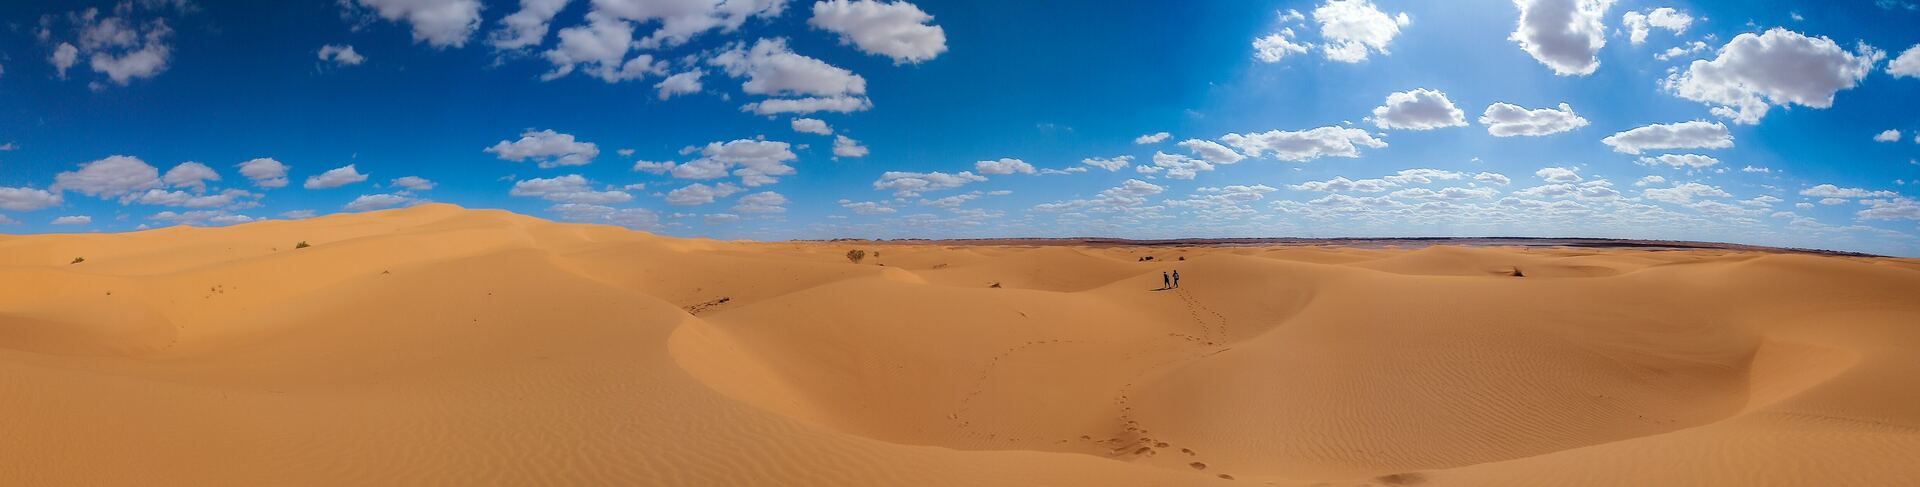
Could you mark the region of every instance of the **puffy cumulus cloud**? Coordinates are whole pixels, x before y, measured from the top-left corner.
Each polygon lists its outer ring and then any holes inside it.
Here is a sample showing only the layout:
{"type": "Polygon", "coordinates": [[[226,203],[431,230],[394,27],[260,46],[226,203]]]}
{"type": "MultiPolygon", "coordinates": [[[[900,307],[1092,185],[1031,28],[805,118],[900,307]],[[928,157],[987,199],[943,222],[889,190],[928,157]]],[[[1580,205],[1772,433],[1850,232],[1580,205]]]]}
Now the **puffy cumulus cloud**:
{"type": "Polygon", "coordinates": [[[681,95],[697,93],[703,88],[702,80],[703,71],[696,69],[668,76],[654,85],[659,99],[664,100],[681,95]]]}
{"type": "Polygon", "coordinates": [[[1452,103],[1443,92],[1419,88],[1409,91],[1392,93],[1386,99],[1385,104],[1372,110],[1372,121],[1378,127],[1384,129],[1427,130],[1446,127],[1466,126],[1463,112],[1452,103]]]}
{"type": "Polygon", "coordinates": [[[658,21],[658,28],[646,37],[635,42],[637,47],[651,49],[682,44],[696,35],[714,30],[731,33],[751,18],[771,18],[782,15],[787,0],[593,0],[594,12],[643,24],[658,21]]]}
{"type": "Polygon", "coordinates": [[[70,43],[62,42],[55,47],[48,59],[49,63],[55,67],[57,76],[61,79],[67,79],[67,71],[71,69],[78,61],[79,51],[77,47],[70,43]]]}
{"type": "Polygon", "coordinates": [[[1273,131],[1246,134],[1232,133],[1222,136],[1220,140],[1252,157],[1261,157],[1269,152],[1277,160],[1302,162],[1324,157],[1359,158],[1361,148],[1385,148],[1387,143],[1360,129],[1332,126],[1327,126],[1300,131],[1273,131]]]}
{"type": "Polygon", "coordinates": [[[250,216],[230,213],[220,210],[201,210],[178,212],[169,210],[160,212],[148,217],[150,220],[179,225],[203,226],[208,225],[220,226],[251,222],[257,220],[250,216]]]}
{"type": "Polygon", "coordinates": [[[890,57],[896,64],[917,63],[932,59],[947,50],[945,33],[941,27],[931,24],[933,17],[911,3],[904,1],[886,2],[867,0],[827,0],[814,3],[809,25],[839,34],[842,43],[850,43],[863,52],[890,57]]]}
{"type": "Polygon", "coordinates": [[[657,61],[649,54],[627,55],[633,46],[634,25],[630,22],[594,11],[587,15],[588,21],[586,25],[563,28],[558,33],[559,44],[541,54],[553,67],[540,78],[544,80],[552,80],[566,76],[578,70],[608,83],[641,79],[649,75],[662,75],[666,74],[667,62],[657,61]]]}
{"type": "Polygon", "coordinates": [[[1004,158],[998,160],[988,161],[977,161],[974,169],[982,174],[999,175],[1008,175],[1017,173],[1026,174],[1032,174],[1036,171],[1032,165],[1020,159],[1004,158]]]}
{"type": "Polygon", "coordinates": [[[309,177],[302,186],[307,189],[330,189],[366,181],[368,176],[357,171],[354,164],[344,166],[326,171],[318,175],[309,177]]]}
{"type": "Polygon", "coordinates": [[[669,192],[666,196],[666,202],[672,205],[681,206],[688,206],[709,204],[720,198],[744,191],[744,189],[731,183],[722,183],[710,186],[702,183],[695,183],[669,192]]]}
{"type": "Polygon", "coordinates": [[[1699,169],[1719,164],[1719,160],[1710,156],[1694,154],[1665,154],[1655,157],[1642,157],[1637,160],[1639,164],[1650,166],[1664,165],[1675,167],[1681,167],[1699,169]]]}
{"type": "Polygon", "coordinates": [[[956,188],[973,182],[985,182],[987,178],[968,172],[951,173],[935,172],[915,172],[887,171],[872,184],[875,190],[892,190],[897,197],[916,197],[925,192],[956,188]]]}
{"type": "Polygon", "coordinates": [[[1134,144],[1141,145],[1154,144],[1162,142],[1170,138],[1171,134],[1168,132],[1159,132],[1155,133],[1142,135],[1134,139],[1134,144]]]}
{"type": "Polygon", "coordinates": [[[1218,187],[1203,187],[1196,189],[1197,193],[1219,198],[1223,200],[1239,203],[1247,203],[1263,199],[1265,194],[1274,192],[1279,190],[1262,184],[1254,185],[1233,185],[1218,187]]]}
{"type": "Polygon", "coordinates": [[[1708,45],[1700,41],[1690,41],[1680,46],[1671,47],[1660,53],[1655,54],[1655,59],[1659,61],[1666,61],[1699,53],[1709,49],[1708,45]]]}
{"type": "Polygon", "coordinates": [[[1920,78],[1920,43],[1904,51],[1892,61],[1888,65],[1886,69],[1887,73],[1897,78],[1920,78]]]}
{"type": "Polygon", "coordinates": [[[740,177],[743,185],[753,187],[776,183],[777,177],[795,174],[796,170],[787,164],[798,157],[792,152],[788,143],[750,139],[739,139],[727,142],[713,142],[697,150],[701,157],[683,164],[659,163],[640,161],[634,166],[634,170],[659,173],[670,172],[674,177],[682,179],[714,179],[731,175],[740,177]]]}
{"type": "Polygon", "coordinates": [[[69,226],[80,225],[86,225],[92,222],[91,216],[83,215],[71,215],[69,216],[61,216],[52,220],[50,224],[57,225],[69,226]]]}
{"type": "Polygon", "coordinates": [[[1512,180],[1507,176],[1502,174],[1489,172],[1482,172],[1472,176],[1475,181],[1496,185],[1503,186],[1510,184],[1512,180]]]}
{"type": "Polygon", "coordinates": [[[1302,44],[1294,42],[1295,34],[1291,28],[1283,28],[1277,32],[1252,40],[1252,46],[1255,59],[1268,63],[1275,63],[1280,61],[1289,54],[1305,54],[1311,46],[1310,44],[1302,44]]]}
{"type": "Polygon", "coordinates": [[[482,5],[479,0],[343,0],[342,5],[348,9],[350,15],[358,15],[358,8],[370,9],[382,19],[394,22],[405,22],[411,25],[412,40],[417,43],[424,42],[436,48],[463,47],[480,25],[482,5]]]}
{"type": "Polygon", "coordinates": [[[1576,114],[1568,103],[1560,103],[1557,108],[1528,109],[1520,106],[1506,103],[1495,103],[1488,106],[1477,122],[1486,126],[1489,134],[1498,137],[1527,136],[1532,137],[1549,135],[1573,130],[1589,125],[1588,120],[1576,114]]]}
{"type": "Polygon", "coordinates": [[[1384,192],[1395,185],[1382,179],[1365,179],[1356,181],[1343,177],[1336,177],[1330,180],[1320,181],[1310,181],[1288,186],[1291,190],[1335,193],[1340,192],[1360,192],[1371,193],[1384,192]]]}
{"type": "Polygon", "coordinates": [[[536,178],[517,181],[509,191],[509,195],[521,197],[535,197],[557,203],[596,204],[600,205],[622,203],[633,200],[629,193],[618,190],[595,191],[591,186],[591,182],[579,174],[571,174],[552,178],[536,178]]]}
{"type": "Polygon", "coordinates": [[[158,169],[136,157],[121,155],[116,155],[81,164],[78,170],[58,173],[55,177],[55,184],[50,188],[54,191],[74,191],[84,195],[105,198],[119,197],[163,185],[158,169]]]}
{"type": "Polygon", "coordinates": [[[1085,165],[1107,170],[1108,172],[1117,171],[1123,169],[1132,164],[1134,157],[1129,155],[1116,156],[1118,157],[1107,158],[1091,157],[1082,159],[1081,163],[1085,165]]]}
{"type": "Polygon", "coordinates": [[[390,181],[389,185],[393,187],[397,187],[413,191],[423,191],[432,190],[437,184],[427,179],[416,176],[404,176],[390,181]]]}
{"type": "Polygon", "coordinates": [[[789,200],[779,193],[770,191],[745,195],[737,199],[731,210],[736,213],[759,214],[782,213],[786,211],[785,205],[789,200]]]}
{"type": "Polygon", "coordinates": [[[1608,180],[1601,179],[1576,183],[1552,183],[1519,190],[1512,193],[1515,197],[1532,198],[1566,199],[1587,200],[1609,200],[1619,198],[1621,195],[1608,180]]]}
{"type": "Polygon", "coordinates": [[[1888,198],[1898,196],[1892,191],[1877,191],[1858,188],[1844,188],[1831,184],[1820,184],[1803,190],[1798,194],[1802,196],[1824,198],[1888,198]]]}
{"type": "Polygon", "coordinates": [[[1650,175],[1641,178],[1634,183],[1634,186],[1638,187],[1642,187],[1655,184],[1663,184],[1668,181],[1663,177],[1658,175],[1650,175]]]}
{"type": "Polygon", "coordinates": [[[1886,199],[1872,199],[1860,201],[1869,208],[1857,212],[1856,216],[1863,220],[1920,220],[1920,202],[1904,197],[1895,197],[1886,199]]]}
{"type": "Polygon", "coordinates": [[[1678,97],[1707,104],[1715,115],[1744,124],[1757,124],[1772,106],[1799,105],[1819,109],[1830,108],[1838,91],[1852,88],[1869,73],[1885,53],[1863,43],[1852,53],[1825,37],[1811,37],[1781,28],[1774,28],[1762,34],[1741,33],[1727,43],[1713,60],[1695,60],[1683,71],[1672,74],[1661,83],[1664,88],[1678,97]]]}
{"type": "Polygon", "coordinates": [[[1720,188],[1695,182],[1688,182],[1675,185],[1668,188],[1651,188],[1643,190],[1642,194],[1646,199],[1675,204],[1689,204],[1694,203],[1696,198],[1730,197],[1731,195],[1720,188]]]}
{"type": "Polygon", "coordinates": [[[1631,43],[1637,45],[1644,43],[1652,28],[1659,28],[1667,30],[1677,35],[1685,32],[1694,19],[1687,14],[1668,7],[1660,7],[1645,11],[1630,11],[1625,13],[1622,18],[1622,25],[1628,29],[1631,43]]]}
{"type": "Polygon", "coordinates": [[[239,172],[250,180],[257,186],[261,188],[277,188],[286,186],[289,182],[287,176],[289,166],[272,158],[256,158],[241,163],[237,165],[239,172]]]}
{"type": "Polygon", "coordinates": [[[1614,0],[1515,0],[1519,13],[1518,27],[1509,37],[1527,53],[1560,76],[1585,76],[1593,73],[1600,65],[1596,53],[1606,45],[1602,19],[1614,0]]]}
{"type": "Polygon", "coordinates": [[[1340,62],[1357,63],[1366,60],[1372,52],[1388,54],[1388,46],[1399,33],[1401,28],[1409,25],[1412,21],[1404,12],[1391,16],[1377,8],[1370,0],[1328,0],[1312,12],[1313,20],[1319,24],[1322,41],[1322,53],[1327,59],[1340,62]]]}
{"type": "Polygon", "coordinates": [[[1437,181],[1446,180],[1459,180],[1465,177],[1464,173],[1444,170],[1425,168],[1400,170],[1392,175],[1385,176],[1382,179],[1395,184],[1430,184],[1437,181]]]}
{"type": "MultiPolygon", "coordinates": [[[[1368,193],[1384,192],[1396,187],[1419,184],[1430,184],[1441,181],[1461,180],[1470,177],[1466,174],[1460,172],[1426,168],[1417,168],[1397,171],[1396,173],[1378,178],[1356,180],[1340,177],[1322,181],[1310,181],[1288,186],[1291,190],[1333,193],[1349,192],[1368,193]]],[[[1511,181],[1505,176],[1495,173],[1481,173],[1472,177],[1476,181],[1500,185],[1504,185],[1511,181]]],[[[1423,194],[1418,191],[1408,194],[1423,194]]]]}
{"type": "Polygon", "coordinates": [[[1741,171],[1747,173],[1755,173],[1768,174],[1772,172],[1771,168],[1763,167],[1758,167],[1749,165],[1742,168],[1741,171]]]}
{"type": "Polygon", "coordinates": [[[570,0],[520,0],[518,10],[500,20],[501,27],[489,35],[488,41],[496,50],[518,50],[541,44],[549,32],[552,19],[568,4],[570,0]]]}
{"type": "MultiPolygon", "coordinates": [[[[169,67],[173,51],[171,41],[173,30],[164,18],[138,19],[152,14],[161,5],[146,3],[137,4],[129,2],[116,7],[111,14],[104,14],[95,7],[63,16],[74,28],[71,36],[56,44],[48,60],[55,67],[57,76],[65,80],[70,69],[82,61],[94,72],[105,76],[112,84],[124,86],[136,79],[153,78],[169,67]]],[[[51,24],[53,16],[42,18],[41,41],[51,42],[53,38],[51,24]]],[[[89,85],[96,89],[104,87],[103,83],[95,82],[89,85]]]]}
{"type": "Polygon", "coordinates": [[[1578,174],[1579,168],[1551,167],[1547,167],[1536,171],[1535,175],[1543,180],[1552,183],[1566,183],[1583,181],[1583,177],[1578,174]]]}
{"type": "Polygon", "coordinates": [[[793,131],[803,133],[807,133],[821,135],[832,135],[833,131],[827,123],[821,120],[812,118],[793,118],[790,124],[793,131]]]}
{"type": "Polygon", "coordinates": [[[1164,170],[1167,177],[1173,179],[1190,180],[1195,178],[1198,172],[1214,171],[1215,165],[1209,161],[1161,152],[1156,152],[1151,159],[1153,165],[1151,169],[1140,168],[1142,173],[1158,173],[1164,170]]]}
{"type": "Polygon", "coordinates": [[[342,207],[348,211],[359,212],[390,208],[408,204],[415,201],[411,198],[394,194],[371,194],[359,196],[342,207]]]}
{"type": "Polygon", "coordinates": [[[843,135],[837,135],[831,150],[835,157],[844,157],[855,158],[864,157],[869,154],[869,150],[866,146],[862,145],[856,140],[843,135]]]}
{"type": "Polygon", "coordinates": [[[808,113],[816,111],[846,112],[864,110],[871,107],[865,96],[866,81],[863,77],[820,60],[795,53],[787,47],[785,39],[759,39],[749,50],[738,43],[709,59],[709,64],[720,68],[732,78],[746,78],[741,89],[748,94],[775,97],[793,97],[764,100],[743,106],[744,110],[762,114],[785,113],[808,113]]]}
{"type": "Polygon", "coordinates": [[[1724,125],[1716,122],[1691,121],[1671,124],[1652,124],[1617,133],[1602,139],[1603,143],[1619,153],[1638,154],[1646,150],[1687,149],[1722,149],[1734,146],[1732,135],[1724,125]]]}
{"type": "Polygon", "coordinates": [[[924,206],[938,207],[943,208],[951,208],[958,207],[968,202],[981,198],[983,194],[977,191],[974,192],[956,195],[930,200],[926,199],[922,199],[918,202],[924,206]]]}
{"type": "Polygon", "coordinates": [[[1072,200],[1039,204],[1032,207],[1033,211],[1050,213],[1065,212],[1075,212],[1083,210],[1096,211],[1126,211],[1140,206],[1146,203],[1148,197],[1165,192],[1164,187],[1136,179],[1129,179],[1118,186],[1101,191],[1093,198],[1072,200]]]}
{"type": "Polygon", "coordinates": [[[529,129],[523,133],[521,138],[511,142],[503,140],[482,151],[495,154],[499,159],[514,162],[537,161],[539,168],[551,168],[565,166],[575,166],[588,164],[600,154],[596,144],[589,142],[579,141],[571,134],[559,133],[551,129],[536,131],[529,129]]]}
{"type": "Polygon", "coordinates": [[[206,195],[190,193],[182,191],[169,191],[158,189],[150,189],[142,193],[134,194],[123,198],[123,202],[137,203],[148,205],[194,208],[247,208],[259,205],[257,201],[262,195],[236,189],[231,189],[214,194],[206,195]]]}
{"type": "Polygon", "coordinates": [[[221,178],[215,170],[201,163],[189,161],[181,163],[170,169],[163,175],[162,180],[166,185],[174,187],[189,187],[199,191],[205,191],[207,181],[219,181],[221,178]]]}
{"type": "Polygon", "coordinates": [[[1426,188],[1410,188],[1396,191],[1390,194],[1396,198],[1414,200],[1453,200],[1476,199],[1490,199],[1498,195],[1498,191],[1492,188],[1480,187],[1447,187],[1437,190],[1426,188]]]}
{"type": "Polygon", "coordinates": [[[653,229],[659,226],[659,215],[654,211],[642,208],[615,208],[602,205],[571,203],[551,205],[548,210],[557,215],[561,220],[582,223],[607,224],[640,230],[653,229]]]}
{"type": "Polygon", "coordinates": [[[1245,159],[1243,155],[1227,147],[1215,142],[1201,139],[1189,139],[1178,143],[1180,147],[1188,149],[1191,153],[1200,158],[1214,164],[1233,164],[1245,159]]]}
{"type": "Polygon", "coordinates": [[[840,206],[860,215],[880,215],[897,213],[896,209],[877,202],[858,202],[846,199],[842,199],[837,202],[840,206]]]}
{"type": "Polygon", "coordinates": [[[58,192],[25,187],[0,187],[0,210],[17,211],[34,211],[54,206],[62,203],[62,197],[58,192]]]}
{"type": "Polygon", "coordinates": [[[1898,142],[1901,138],[1901,131],[1894,129],[1889,129],[1874,135],[1873,140],[1877,142],[1898,142]]]}
{"type": "Polygon", "coordinates": [[[338,66],[353,66],[363,64],[366,59],[350,45],[340,45],[328,44],[321,47],[318,52],[318,60],[325,62],[330,62],[338,66]]]}

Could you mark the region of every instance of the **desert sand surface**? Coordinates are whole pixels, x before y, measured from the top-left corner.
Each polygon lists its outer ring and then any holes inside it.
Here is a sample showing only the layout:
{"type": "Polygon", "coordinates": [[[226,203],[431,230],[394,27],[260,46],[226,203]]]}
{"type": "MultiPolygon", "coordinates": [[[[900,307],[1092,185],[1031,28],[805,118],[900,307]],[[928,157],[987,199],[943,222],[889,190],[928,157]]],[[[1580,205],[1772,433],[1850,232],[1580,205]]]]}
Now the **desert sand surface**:
{"type": "Polygon", "coordinates": [[[0,236],[0,485],[803,485],[836,486],[1045,485],[1151,486],[1208,485],[1920,485],[1920,261],[1753,251],[1437,246],[1398,249],[1327,246],[1103,246],[837,242],[752,243],[686,239],[441,205],[214,228],[169,228],[128,234],[0,236]],[[1161,272],[1179,269],[1182,287],[1159,291],[1161,272]],[[870,254],[856,265],[844,254],[854,248],[870,254]]]}

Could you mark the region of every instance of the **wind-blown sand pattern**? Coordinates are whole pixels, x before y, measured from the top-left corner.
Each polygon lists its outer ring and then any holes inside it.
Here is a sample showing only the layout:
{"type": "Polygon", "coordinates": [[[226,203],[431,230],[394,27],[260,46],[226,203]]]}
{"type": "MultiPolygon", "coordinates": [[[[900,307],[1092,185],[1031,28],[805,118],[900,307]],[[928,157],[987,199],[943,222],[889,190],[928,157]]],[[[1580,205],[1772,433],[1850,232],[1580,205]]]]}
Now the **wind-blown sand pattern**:
{"type": "Polygon", "coordinates": [[[173,228],[128,234],[0,237],[0,485],[1103,485],[1920,485],[1920,276],[1916,260],[1740,251],[1432,246],[1415,250],[1293,246],[1171,247],[722,242],[665,238],[611,227],[559,224],[507,213],[431,206],[216,228],[173,228]],[[1157,291],[1160,272],[1178,268],[1183,287],[1157,291]],[[854,265],[843,254],[854,247],[877,253],[854,265]]]}

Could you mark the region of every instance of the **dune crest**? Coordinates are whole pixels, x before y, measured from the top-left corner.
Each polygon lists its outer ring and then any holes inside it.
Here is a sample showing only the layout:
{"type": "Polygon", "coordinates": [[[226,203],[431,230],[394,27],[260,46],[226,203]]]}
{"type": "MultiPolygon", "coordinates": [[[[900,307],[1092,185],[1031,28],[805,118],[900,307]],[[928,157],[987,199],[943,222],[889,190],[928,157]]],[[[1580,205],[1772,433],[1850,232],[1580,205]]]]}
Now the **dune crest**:
{"type": "Polygon", "coordinates": [[[1716,250],[1681,251],[1437,246],[1412,250],[1303,247],[1010,246],[851,242],[750,243],[666,238],[612,227],[554,223],[515,214],[435,205],[218,228],[172,228],[126,234],[0,237],[0,418],[0,485],[616,484],[621,485],[1617,485],[1912,484],[1920,475],[1906,460],[1920,454],[1920,396],[1911,392],[1920,337],[1920,267],[1915,261],[1716,250]],[[1182,287],[1159,290],[1161,272],[1179,269],[1182,287]],[[857,264],[844,255],[855,247],[870,253],[857,264]]]}

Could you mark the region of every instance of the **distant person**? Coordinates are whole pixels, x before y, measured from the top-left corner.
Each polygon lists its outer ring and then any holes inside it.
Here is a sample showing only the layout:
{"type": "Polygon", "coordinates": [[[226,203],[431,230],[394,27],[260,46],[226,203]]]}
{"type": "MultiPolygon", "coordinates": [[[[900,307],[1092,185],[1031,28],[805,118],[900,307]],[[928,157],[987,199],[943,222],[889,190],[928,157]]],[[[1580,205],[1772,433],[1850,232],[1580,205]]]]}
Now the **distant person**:
{"type": "Polygon", "coordinates": [[[1168,274],[1165,272],[1163,272],[1163,285],[1162,289],[1167,289],[1171,288],[1171,281],[1168,274]]]}
{"type": "Polygon", "coordinates": [[[1174,270],[1171,275],[1172,279],[1172,285],[1175,289],[1179,287],[1179,280],[1180,276],[1177,270],[1174,270]]]}

